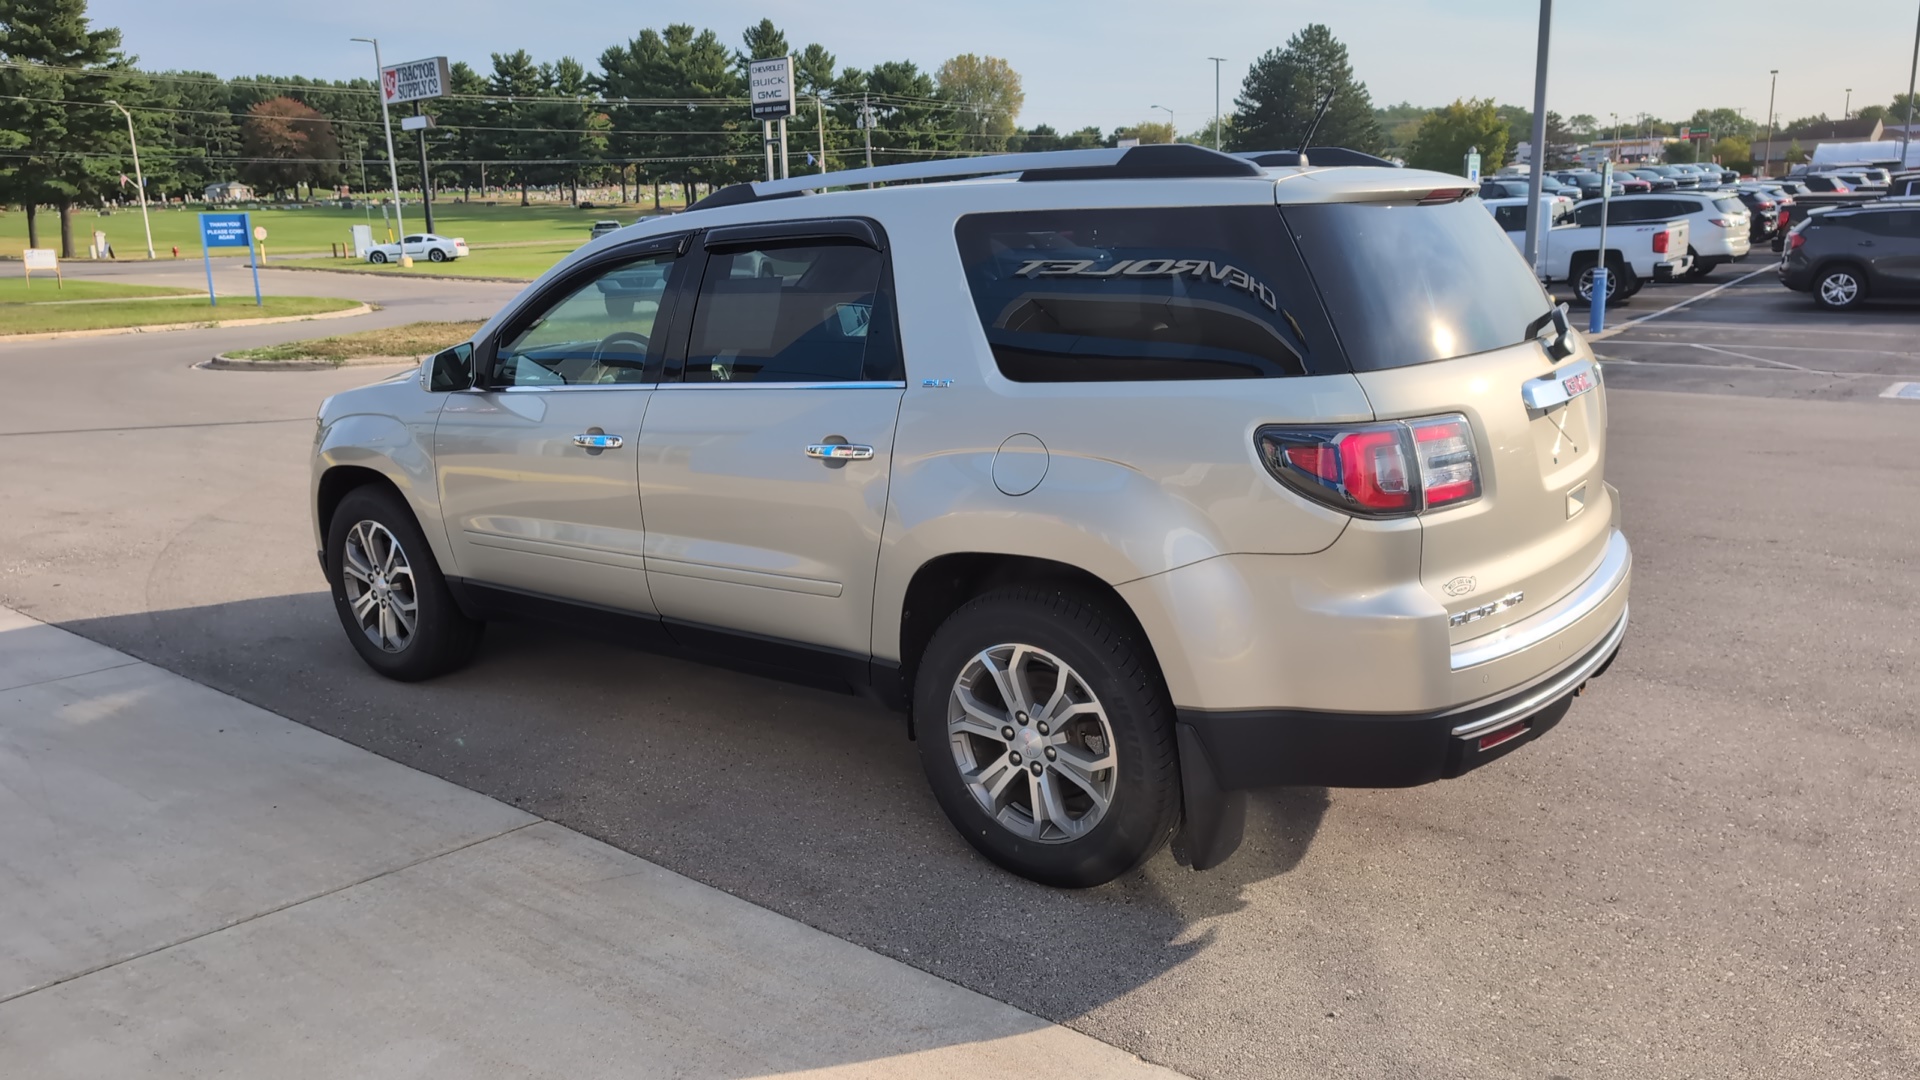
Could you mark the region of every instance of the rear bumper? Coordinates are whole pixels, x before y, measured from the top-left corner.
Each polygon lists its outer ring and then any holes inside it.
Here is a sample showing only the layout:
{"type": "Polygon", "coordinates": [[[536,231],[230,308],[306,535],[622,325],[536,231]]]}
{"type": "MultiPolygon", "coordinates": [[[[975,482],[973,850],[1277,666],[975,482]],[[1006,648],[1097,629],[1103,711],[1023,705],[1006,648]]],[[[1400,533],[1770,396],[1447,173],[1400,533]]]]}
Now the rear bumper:
{"type": "Polygon", "coordinates": [[[1427,714],[1378,716],[1281,710],[1222,712],[1183,709],[1176,711],[1184,744],[1200,747],[1214,786],[1223,791],[1286,785],[1345,787],[1408,787],[1456,777],[1498,758],[1545,733],[1558,723],[1585,682],[1606,670],[1623,642],[1628,620],[1624,609],[1609,631],[1581,655],[1535,684],[1465,708],[1427,714]]]}
{"type": "Polygon", "coordinates": [[[1682,256],[1665,262],[1654,264],[1654,282],[1671,282],[1680,279],[1692,265],[1693,259],[1689,256],[1682,256]]]}

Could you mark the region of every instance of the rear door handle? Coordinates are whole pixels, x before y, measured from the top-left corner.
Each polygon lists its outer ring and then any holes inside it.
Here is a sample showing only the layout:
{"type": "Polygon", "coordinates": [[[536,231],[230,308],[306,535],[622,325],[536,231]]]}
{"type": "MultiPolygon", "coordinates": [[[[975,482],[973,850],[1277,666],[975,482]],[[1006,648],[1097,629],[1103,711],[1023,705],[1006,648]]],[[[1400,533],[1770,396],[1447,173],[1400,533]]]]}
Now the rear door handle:
{"type": "Polygon", "coordinates": [[[812,458],[827,460],[863,460],[872,459],[876,453],[871,445],[835,443],[808,445],[805,451],[806,455],[812,458]]]}
{"type": "Polygon", "coordinates": [[[583,433],[572,436],[572,441],[576,446],[592,450],[600,450],[621,448],[624,444],[621,436],[615,434],[597,433],[583,433]]]}

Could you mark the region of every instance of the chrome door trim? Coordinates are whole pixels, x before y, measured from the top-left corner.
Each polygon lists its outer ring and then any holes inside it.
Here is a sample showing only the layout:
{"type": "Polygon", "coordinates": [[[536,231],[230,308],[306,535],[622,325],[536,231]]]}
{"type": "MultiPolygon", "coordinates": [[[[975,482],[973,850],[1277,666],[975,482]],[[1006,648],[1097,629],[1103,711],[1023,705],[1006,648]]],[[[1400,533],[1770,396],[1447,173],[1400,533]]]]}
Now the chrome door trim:
{"type": "Polygon", "coordinates": [[[678,391],[712,389],[744,390],[749,389],[782,390],[864,390],[905,389],[905,381],[788,382],[718,381],[714,382],[668,382],[657,384],[656,388],[662,391],[678,391]]]}
{"type": "Polygon", "coordinates": [[[607,384],[569,384],[510,386],[492,388],[470,387],[471,392],[484,393],[572,392],[585,391],[607,391],[611,390],[626,391],[653,390],[661,388],[661,384],[653,383],[611,383],[607,384]]]}
{"type": "Polygon", "coordinates": [[[1631,562],[1630,546],[1622,533],[1614,529],[1597,568],[1574,591],[1550,608],[1498,630],[1453,646],[1450,655],[1450,669],[1456,672],[1498,660],[1531,647],[1567,629],[1601,606],[1626,578],[1631,562]]]}
{"type": "Polygon", "coordinates": [[[805,455],[811,458],[831,461],[870,460],[875,456],[875,449],[870,445],[841,443],[809,444],[805,450],[805,455]]]}
{"type": "Polygon", "coordinates": [[[572,441],[575,446],[591,450],[617,449],[623,447],[625,441],[620,435],[605,433],[583,433],[572,436],[572,441]]]}

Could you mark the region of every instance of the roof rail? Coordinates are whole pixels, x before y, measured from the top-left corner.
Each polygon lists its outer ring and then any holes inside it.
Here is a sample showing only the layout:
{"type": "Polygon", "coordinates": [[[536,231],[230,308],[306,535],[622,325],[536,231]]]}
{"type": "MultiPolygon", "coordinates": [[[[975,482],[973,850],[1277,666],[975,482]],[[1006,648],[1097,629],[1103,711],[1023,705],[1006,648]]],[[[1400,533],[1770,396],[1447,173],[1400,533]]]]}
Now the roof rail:
{"type": "Polygon", "coordinates": [[[733,185],[722,189],[694,204],[689,210],[727,206],[836,188],[913,181],[935,181],[1007,175],[1026,180],[1105,179],[1155,179],[1209,177],[1258,177],[1261,169],[1251,163],[1192,144],[1160,144],[1123,148],[1101,148],[975,156],[872,167],[733,185]]]}
{"type": "Polygon", "coordinates": [[[1325,166],[1399,167],[1393,161],[1343,147],[1321,146],[1308,148],[1304,151],[1248,151],[1237,155],[1263,167],[1325,166]]]}

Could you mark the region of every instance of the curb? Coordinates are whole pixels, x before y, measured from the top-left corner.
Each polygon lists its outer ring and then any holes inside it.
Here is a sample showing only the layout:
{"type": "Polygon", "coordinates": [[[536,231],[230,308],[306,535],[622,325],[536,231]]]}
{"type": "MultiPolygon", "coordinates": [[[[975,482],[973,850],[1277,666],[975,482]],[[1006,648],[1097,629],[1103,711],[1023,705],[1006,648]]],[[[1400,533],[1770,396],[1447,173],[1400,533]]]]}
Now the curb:
{"type": "MultiPolygon", "coordinates": [[[[411,280],[432,280],[436,281],[529,284],[537,279],[528,278],[493,276],[474,276],[407,272],[404,277],[411,280]]],[[[383,272],[329,267],[283,266],[264,264],[259,268],[278,271],[330,273],[365,277],[371,274],[378,274],[383,272]]]]}
{"type": "Polygon", "coordinates": [[[74,338],[86,338],[164,332],[258,326],[285,323],[345,318],[371,313],[376,308],[366,302],[354,308],[304,315],[284,316],[211,322],[205,321],[197,322],[50,332],[0,336],[0,345],[17,342],[47,341],[74,338]]]}
{"type": "Polygon", "coordinates": [[[203,370],[242,371],[300,371],[333,370],[343,367],[417,365],[425,356],[380,356],[351,358],[338,362],[319,360],[280,361],[255,360],[219,354],[207,360],[191,366],[203,370]]]}

